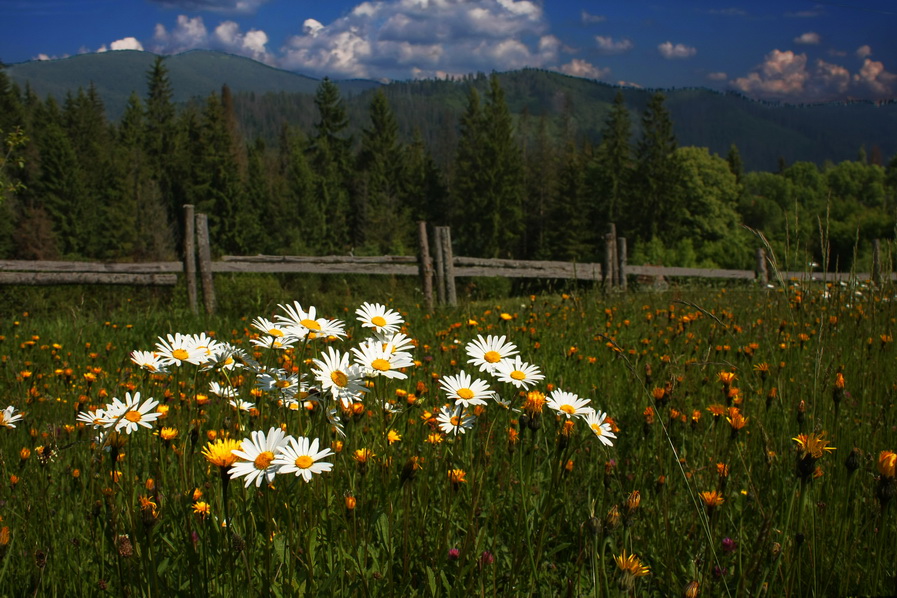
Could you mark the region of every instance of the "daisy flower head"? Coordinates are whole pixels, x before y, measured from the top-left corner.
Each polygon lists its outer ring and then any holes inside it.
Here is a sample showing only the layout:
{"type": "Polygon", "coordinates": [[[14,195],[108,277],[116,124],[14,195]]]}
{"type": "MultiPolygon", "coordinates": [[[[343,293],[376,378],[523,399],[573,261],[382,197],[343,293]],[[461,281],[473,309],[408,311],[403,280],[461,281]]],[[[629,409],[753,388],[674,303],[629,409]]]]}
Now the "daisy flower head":
{"type": "Polygon", "coordinates": [[[81,412],[77,415],[76,421],[83,423],[87,425],[91,425],[95,430],[106,426],[107,416],[105,410],[102,408],[96,408],[98,409],[81,412]]]}
{"type": "Polygon", "coordinates": [[[498,362],[492,373],[500,381],[510,383],[517,387],[525,390],[545,378],[537,366],[523,362],[519,355],[511,359],[502,360],[498,362]]]}
{"type": "Polygon", "coordinates": [[[583,416],[595,410],[588,406],[589,399],[584,399],[573,393],[567,392],[556,388],[549,396],[546,403],[548,406],[569,419],[574,416],[583,416]]]}
{"type": "Polygon", "coordinates": [[[14,422],[21,420],[23,418],[24,414],[20,412],[16,414],[16,410],[14,406],[8,406],[7,408],[0,412],[0,427],[15,428],[14,422]]]}
{"type": "Polygon", "coordinates": [[[245,488],[254,483],[259,488],[264,480],[271,484],[280,466],[273,463],[281,447],[286,445],[288,440],[284,431],[279,427],[271,427],[266,435],[263,431],[253,431],[250,436],[242,441],[240,449],[231,451],[242,460],[232,465],[229,471],[231,478],[245,477],[245,488]]]}
{"type": "Polygon", "coordinates": [[[288,474],[292,473],[303,478],[305,482],[310,482],[313,475],[330,471],[334,467],[332,463],[320,460],[334,453],[329,447],[319,451],[319,442],[317,438],[311,441],[305,437],[294,438],[290,436],[289,443],[281,447],[279,452],[273,463],[280,468],[278,473],[288,474]]]}
{"type": "Polygon", "coordinates": [[[287,398],[293,398],[303,390],[299,375],[295,374],[290,374],[285,370],[277,368],[269,370],[259,375],[256,381],[255,386],[265,392],[272,392],[287,398]]]}
{"type": "Polygon", "coordinates": [[[484,372],[493,372],[497,367],[498,363],[503,360],[508,359],[518,354],[517,346],[507,341],[505,336],[497,336],[489,335],[485,338],[480,334],[476,339],[468,343],[465,348],[467,353],[470,358],[467,362],[477,367],[484,372]]]}
{"type": "Polygon", "coordinates": [[[225,386],[218,383],[219,382],[212,381],[209,385],[209,392],[220,397],[229,399],[236,397],[238,393],[237,389],[231,386],[225,386]]]}
{"type": "Polygon", "coordinates": [[[455,404],[467,408],[473,405],[486,405],[486,398],[494,397],[494,392],[490,390],[487,383],[481,379],[473,380],[472,377],[462,370],[457,376],[446,376],[440,379],[440,385],[446,393],[447,397],[455,402],[455,404]]]}
{"type": "Polygon", "coordinates": [[[210,354],[202,366],[203,369],[208,370],[215,369],[229,371],[242,368],[247,365],[254,368],[255,362],[247,354],[244,350],[225,342],[218,342],[213,347],[210,354]]]}
{"type": "Polygon", "coordinates": [[[414,340],[400,332],[393,333],[387,332],[375,332],[372,339],[366,342],[378,342],[384,346],[388,344],[392,346],[392,351],[410,353],[414,346],[414,340]]]}
{"type": "Polygon", "coordinates": [[[131,352],[130,357],[131,361],[138,366],[143,369],[153,373],[167,373],[167,369],[158,354],[152,351],[144,351],[136,350],[131,352]]]}
{"type": "Polygon", "coordinates": [[[248,412],[255,407],[255,403],[249,402],[242,399],[236,398],[238,399],[232,399],[228,401],[231,406],[240,411],[248,412]]]}
{"type": "Polygon", "coordinates": [[[358,347],[352,349],[357,364],[363,369],[365,376],[372,377],[384,377],[396,379],[406,379],[407,375],[399,370],[415,365],[409,354],[402,352],[393,352],[391,344],[383,346],[378,343],[364,343],[358,347]]]}
{"type": "Polygon", "coordinates": [[[358,320],[360,321],[363,327],[371,328],[378,332],[383,332],[394,333],[399,331],[400,327],[405,321],[399,313],[386,307],[378,303],[371,304],[366,302],[355,311],[358,320]]]}
{"type": "Polygon", "coordinates": [[[312,370],[315,377],[320,383],[322,393],[330,393],[334,400],[340,400],[343,407],[347,407],[367,391],[362,381],[363,371],[360,366],[350,363],[348,353],[334,350],[332,346],[327,346],[327,352],[322,354],[320,359],[313,359],[314,366],[312,370]]]}
{"type": "Polygon", "coordinates": [[[325,338],[329,336],[341,337],[345,336],[344,325],[341,321],[316,317],[316,310],[314,306],[309,306],[308,311],[304,310],[299,302],[294,302],[293,305],[278,305],[287,315],[275,315],[275,323],[289,327],[289,334],[300,340],[311,340],[315,338],[325,338]]]}
{"type": "Polygon", "coordinates": [[[159,341],[156,345],[156,352],[163,366],[175,365],[179,367],[185,363],[189,363],[197,366],[205,360],[205,349],[195,347],[193,337],[179,333],[175,333],[175,335],[168,334],[165,339],[159,336],[159,341]]]}
{"type": "Polygon", "coordinates": [[[218,342],[204,332],[198,334],[186,335],[189,344],[202,354],[202,363],[207,362],[211,357],[218,342]]]}
{"type": "Polygon", "coordinates": [[[439,427],[442,432],[448,434],[450,433],[456,435],[466,433],[466,431],[472,428],[475,421],[475,417],[466,412],[460,405],[453,408],[449,407],[443,408],[436,419],[439,427]]]}
{"type": "Polygon", "coordinates": [[[585,421],[590,430],[604,445],[609,446],[613,444],[611,439],[616,438],[616,435],[612,432],[610,423],[606,421],[607,414],[603,412],[593,410],[585,415],[585,421]]]}
{"type": "Polygon", "coordinates": [[[140,404],[140,393],[136,392],[133,396],[129,393],[126,393],[124,404],[126,408],[116,408],[117,414],[113,420],[107,413],[107,422],[104,426],[108,427],[114,424],[116,432],[124,432],[128,434],[137,431],[139,427],[152,428],[152,424],[161,414],[152,410],[160,403],[151,397],[140,404]]]}

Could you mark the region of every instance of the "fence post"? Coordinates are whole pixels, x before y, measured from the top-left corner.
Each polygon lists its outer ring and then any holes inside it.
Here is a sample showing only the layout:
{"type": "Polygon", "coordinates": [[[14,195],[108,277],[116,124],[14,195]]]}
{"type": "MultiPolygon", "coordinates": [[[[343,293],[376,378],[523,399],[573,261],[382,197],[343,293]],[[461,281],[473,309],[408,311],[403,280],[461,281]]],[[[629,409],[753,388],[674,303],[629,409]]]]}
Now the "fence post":
{"type": "Polygon", "coordinates": [[[426,222],[422,220],[418,222],[418,235],[419,249],[418,253],[419,265],[419,272],[421,279],[422,290],[426,307],[428,311],[433,311],[433,267],[429,252],[429,247],[426,222]]]}
{"type": "Polygon", "coordinates": [[[195,230],[195,219],[194,206],[186,203],[183,207],[184,211],[184,228],[185,232],[184,241],[184,269],[186,281],[188,303],[190,308],[193,313],[197,313],[198,309],[197,292],[196,267],[195,230]]]}
{"type": "Polygon", "coordinates": [[[438,303],[443,306],[446,302],[446,298],[445,279],[444,274],[445,270],[444,265],[445,257],[444,257],[442,240],[443,232],[443,227],[435,226],[434,232],[435,268],[435,276],[436,282],[438,303]]]}
{"type": "Polygon", "coordinates": [[[199,268],[202,284],[204,303],[207,314],[214,314],[216,307],[216,301],[211,263],[210,238],[209,239],[208,219],[206,214],[196,213],[196,232],[198,248],[199,268]]]}
{"type": "Polygon", "coordinates": [[[627,242],[625,237],[619,237],[617,240],[617,268],[619,281],[618,282],[619,288],[624,291],[626,291],[628,287],[626,274],[627,256],[627,242]]]}
{"type": "Polygon", "coordinates": [[[767,285],[769,281],[765,250],[759,247],[756,251],[755,272],[757,281],[762,285],[767,285]]]}
{"type": "Polygon", "coordinates": [[[441,239],[446,295],[446,300],[449,306],[457,306],[456,284],[455,284],[450,227],[442,227],[441,239]]]}
{"type": "Polygon", "coordinates": [[[614,261],[614,250],[615,242],[612,232],[605,233],[605,248],[603,280],[605,290],[613,289],[614,283],[615,266],[614,261]]]}
{"type": "Polygon", "coordinates": [[[881,264],[880,240],[876,238],[873,242],[872,269],[872,281],[876,286],[880,286],[882,281],[881,264]]]}

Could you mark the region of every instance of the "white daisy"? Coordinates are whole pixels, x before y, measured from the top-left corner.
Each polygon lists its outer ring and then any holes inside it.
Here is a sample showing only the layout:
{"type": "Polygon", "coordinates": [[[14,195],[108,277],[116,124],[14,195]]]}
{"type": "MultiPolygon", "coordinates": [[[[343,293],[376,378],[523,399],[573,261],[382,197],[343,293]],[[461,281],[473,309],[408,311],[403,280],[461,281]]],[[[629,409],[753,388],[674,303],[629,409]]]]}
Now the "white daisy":
{"type": "Polygon", "coordinates": [[[466,372],[462,371],[456,376],[447,376],[441,379],[439,383],[442,388],[446,393],[448,398],[464,408],[468,408],[472,405],[486,405],[486,399],[495,395],[488,387],[488,383],[480,379],[474,380],[466,372]]]}
{"type": "Polygon", "coordinates": [[[79,412],[75,420],[91,426],[95,429],[106,427],[107,416],[105,410],[102,408],[97,408],[96,410],[90,411],[79,412]]]}
{"type": "Polygon", "coordinates": [[[475,421],[475,416],[468,414],[460,405],[453,408],[447,406],[441,409],[436,419],[440,429],[446,434],[450,433],[455,435],[465,433],[468,429],[472,428],[475,421]]]}
{"type": "Polygon", "coordinates": [[[478,338],[468,343],[465,348],[467,353],[471,358],[467,361],[485,372],[493,372],[500,361],[510,358],[518,354],[517,348],[514,344],[507,342],[505,336],[496,336],[490,335],[485,338],[478,334],[478,338]]]}
{"type": "Polygon", "coordinates": [[[308,438],[304,437],[295,438],[289,437],[289,444],[282,446],[273,463],[280,468],[278,473],[293,473],[297,476],[301,476],[306,482],[310,482],[313,475],[331,471],[333,463],[320,461],[320,460],[334,453],[329,447],[319,451],[319,442],[317,438],[310,442],[308,438]]]}
{"type": "Polygon", "coordinates": [[[349,364],[349,353],[339,352],[328,346],[327,353],[321,355],[321,359],[312,359],[315,368],[311,369],[315,377],[321,384],[321,391],[330,393],[334,400],[340,400],[346,408],[366,391],[362,380],[363,374],[361,367],[355,364],[349,364]]]}
{"type": "Polygon", "coordinates": [[[192,346],[203,354],[203,363],[209,360],[218,342],[204,332],[199,334],[187,335],[188,341],[192,346]]]}
{"type": "Polygon", "coordinates": [[[589,399],[582,399],[578,395],[558,389],[555,389],[549,396],[546,402],[547,406],[555,410],[569,419],[574,416],[584,416],[588,413],[593,412],[593,408],[588,406],[589,399]]]}
{"type": "Polygon", "coordinates": [[[122,411],[121,407],[114,407],[116,413],[115,418],[111,420],[107,410],[107,420],[103,427],[109,427],[113,425],[116,432],[125,432],[129,434],[136,431],[141,427],[152,428],[151,422],[155,421],[161,415],[157,412],[151,411],[160,403],[152,398],[140,403],[140,393],[136,392],[132,397],[130,393],[126,393],[124,404],[127,406],[122,411]]]}
{"type": "Polygon", "coordinates": [[[16,413],[15,406],[8,406],[7,408],[0,412],[0,427],[15,428],[14,422],[21,420],[24,416],[22,412],[16,413]]]}
{"type": "Polygon", "coordinates": [[[249,402],[242,399],[232,399],[227,402],[236,409],[242,411],[248,412],[255,407],[255,403],[249,402]]]}
{"type": "Polygon", "coordinates": [[[402,333],[375,332],[372,338],[365,342],[378,342],[382,345],[391,344],[393,352],[404,352],[410,354],[410,352],[415,345],[413,339],[402,333]]]}
{"type": "Polygon", "coordinates": [[[143,351],[135,350],[130,353],[131,361],[143,369],[153,373],[167,373],[168,370],[157,353],[150,351],[143,351]]]}
{"type": "Polygon", "coordinates": [[[275,323],[290,327],[289,333],[300,340],[319,338],[325,338],[329,336],[341,337],[345,336],[344,325],[341,321],[316,317],[316,309],[312,305],[306,312],[297,301],[291,305],[278,305],[287,315],[275,315],[275,323]]]}
{"type": "Polygon", "coordinates": [[[301,387],[300,382],[300,377],[296,374],[290,374],[285,370],[279,369],[272,369],[260,374],[256,380],[255,386],[263,391],[277,393],[281,396],[290,398],[294,397],[303,390],[308,390],[301,387]]]}
{"type": "Polygon", "coordinates": [[[496,364],[496,367],[492,373],[499,381],[511,383],[518,388],[527,389],[544,379],[538,367],[522,361],[517,355],[514,359],[508,359],[500,361],[496,364]]]}
{"type": "Polygon", "coordinates": [[[399,331],[400,327],[405,321],[399,313],[386,307],[378,303],[371,304],[366,302],[356,310],[357,319],[361,322],[363,327],[372,328],[377,332],[395,333],[399,331]]]}
{"type": "Polygon", "coordinates": [[[400,369],[415,365],[409,354],[402,352],[393,352],[393,347],[389,344],[384,346],[379,343],[364,343],[358,347],[352,349],[356,361],[364,371],[365,376],[374,377],[379,376],[396,379],[404,379],[408,377],[400,369]]]}
{"type": "Polygon", "coordinates": [[[205,358],[205,350],[197,348],[193,345],[193,337],[177,333],[173,336],[168,334],[166,340],[159,336],[159,341],[156,345],[157,352],[162,364],[166,366],[170,365],[181,366],[184,362],[199,365],[205,358]]]}
{"type": "Polygon", "coordinates": [[[224,386],[212,380],[209,385],[210,394],[214,394],[220,397],[229,399],[234,398],[238,395],[237,389],[231,386],[224,386]]]}
{"type": "Polygon", "coordinates": [[[585,416],[585,421],[591,431],[601,442],[607,446],[612,446],[612,439],[617,437],[612,433],[610,424],[605,421],[606,417],[606,413],[599,411],[593,411],[585,416]]]}
{"type": "Polygon", "coordinates": [[[284,431],[278,427],[271,427],[267,434],[261,431],[252,431],[249,438],[243,438],[240,450],[233,450],[232,453],[243,460],[230,467],[229,472],[231,478],[245,477],[245,488],[254,483],[259,488],[264,480],[271,484],[280,466],[273,463],[281,447],[286,445],[288,440],[284,431]]]}

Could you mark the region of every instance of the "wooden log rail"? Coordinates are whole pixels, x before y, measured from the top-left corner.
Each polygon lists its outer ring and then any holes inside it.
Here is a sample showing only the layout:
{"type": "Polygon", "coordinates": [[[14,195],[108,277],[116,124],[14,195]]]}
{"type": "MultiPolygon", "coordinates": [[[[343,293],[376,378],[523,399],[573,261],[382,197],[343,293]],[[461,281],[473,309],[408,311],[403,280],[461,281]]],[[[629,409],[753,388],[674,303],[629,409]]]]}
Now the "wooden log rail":
{"type": "Polygon", "coordinates": [[[155,285],[172,286],[177,283],[178,275],[183,272],[183,264],[179,262],[109,263],[93,262],[6,260],[1,260],[0,265],[0,284],[19,285],[111,284],[116,285],[155,285]]]}

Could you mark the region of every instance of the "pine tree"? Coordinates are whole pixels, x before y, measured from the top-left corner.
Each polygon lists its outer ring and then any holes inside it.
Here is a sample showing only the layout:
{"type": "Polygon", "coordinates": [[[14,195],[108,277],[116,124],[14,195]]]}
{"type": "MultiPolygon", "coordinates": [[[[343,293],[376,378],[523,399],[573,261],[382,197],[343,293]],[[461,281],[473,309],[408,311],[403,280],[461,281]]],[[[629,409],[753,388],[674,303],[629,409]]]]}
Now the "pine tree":
{"type": "MultiPolygon", "coordinates": [[[[596,229],[610,223],[622,224],[621,218],[627,206],[632,182],[633,164],[631,142],[632,127],[630,114],[625,104],[623,93],[618,90],[610,112],[604,124],[601,143],[598,148],[590,172],[590,192],[597,201],[593,214],[593,223],[596,229]]],[[[621,232],[625,232],[625,227],[620,227],[621,232]]]]}
{"type": "Polygon", "coordinates": [[[338,86],[326,77],[316,91],[315,102],[320,117],[315,126],[315,133],[310,150],[310,161],[314,174],[314,193],[321,202],[323,219],[319,222],[316,237],[318,245],[327,252],[344,253],[351,245],[351,227],[356,221],[350,210],[348,180],[351,139],[345,134],[348,124],[348,119],[338,86]]]}
{"type": "Polygon", "coordinates": [[[147,75],[148,89],[146,103],[146,150],[152,172],[167,212],[167,223],[176,223],[173,228],[176,232],[175,243],[179,245],[183,236],[182,215],[182,206],[186,201],[184,185],[187,174],[187,168],[180,146],[175,107],[173,101],[173,92],[163,57],[159,56],[155,60],[147,75]]]}
{"type": "Polygon", "coordinates": [[[741,156],[737,146],[733,142],[730,146],[726,159],[731,172],[735,175],[737,183],[741,185],[741,180],[744,174],[744,168],[741,156]]]}
{"type": "Polygon", "coordinates": [[[674,187],[676,175],[672,155],[677,145],[669,113],[664,105],[665,96],[659,92],[653,95],[642,117],[642,136],[637,145],[636,154],[636,173],[639,184],[635,191],[638,195],[630,201],[630,218],[636,223],[635,228],[642,240],[650,240],[663,231],[662,240],[675,239],[679,233],[661,225],[673,219],[672,214],[676,211],[675,198],[670,195],[669,190],[674,187]]]}

